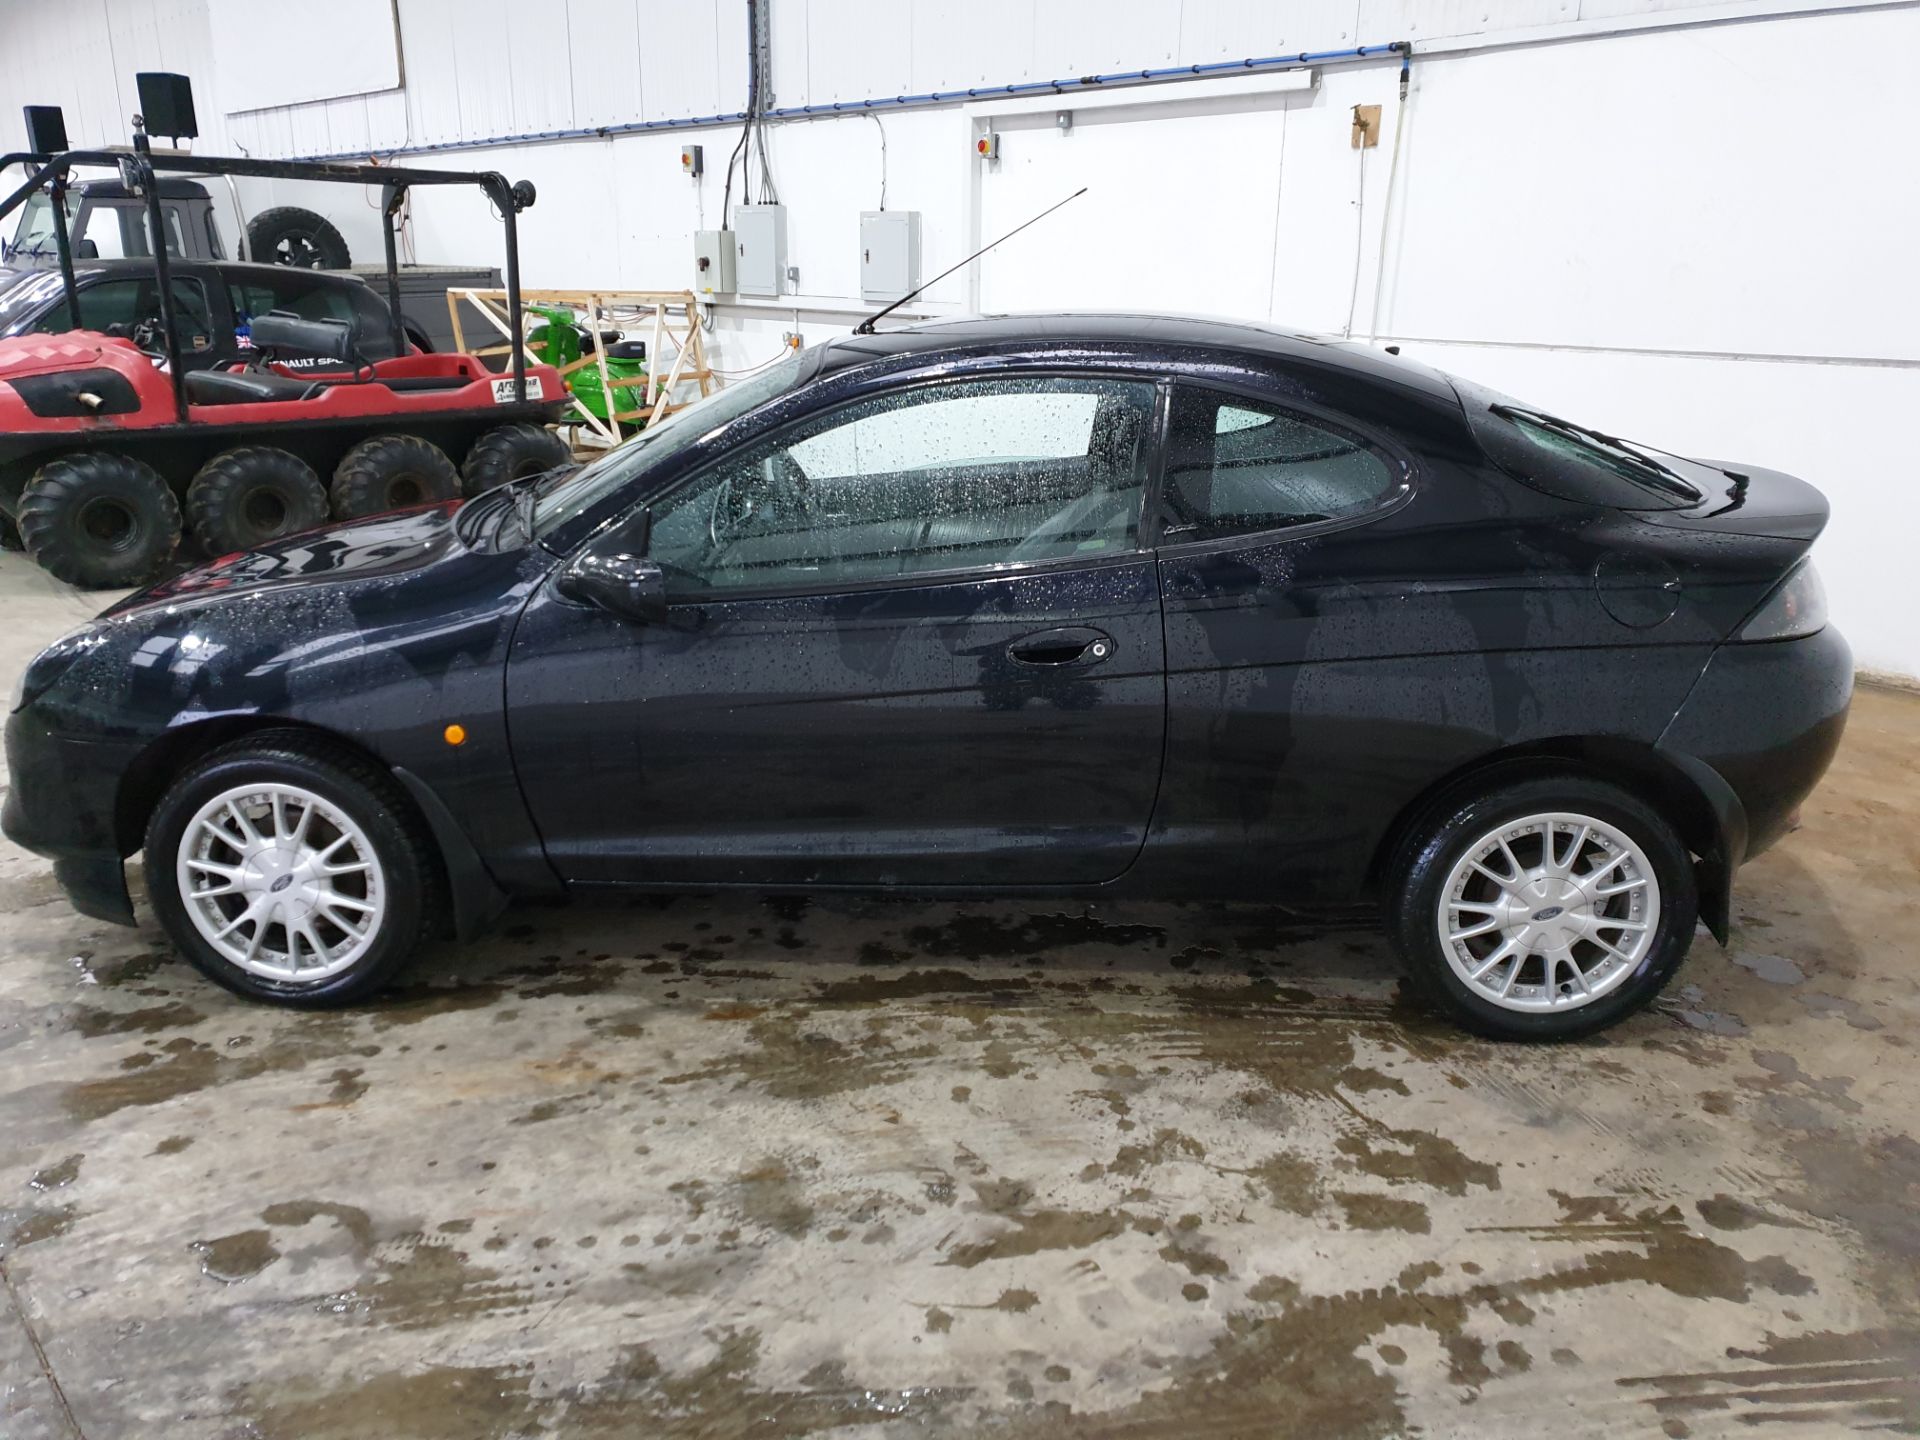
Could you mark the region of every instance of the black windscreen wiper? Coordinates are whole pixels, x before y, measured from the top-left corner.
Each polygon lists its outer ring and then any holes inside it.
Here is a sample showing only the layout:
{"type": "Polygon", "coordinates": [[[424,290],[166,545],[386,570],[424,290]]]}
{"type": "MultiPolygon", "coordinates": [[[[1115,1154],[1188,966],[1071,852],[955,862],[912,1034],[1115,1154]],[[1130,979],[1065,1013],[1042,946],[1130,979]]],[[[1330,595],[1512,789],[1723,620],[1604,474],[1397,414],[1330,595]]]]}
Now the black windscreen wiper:
{"type": "Polygon", "coordinates": [[[1640,478],[1647,484],[1681,499],[1700,499],[1699,490],[1654,456],[1659,453],[1626,440],[1543,413],[1505,405],[1490,406],[1491,413],[1511,421],[1521,421],[1590,445],[1626,462],[1643,472],[1640,478]]]}

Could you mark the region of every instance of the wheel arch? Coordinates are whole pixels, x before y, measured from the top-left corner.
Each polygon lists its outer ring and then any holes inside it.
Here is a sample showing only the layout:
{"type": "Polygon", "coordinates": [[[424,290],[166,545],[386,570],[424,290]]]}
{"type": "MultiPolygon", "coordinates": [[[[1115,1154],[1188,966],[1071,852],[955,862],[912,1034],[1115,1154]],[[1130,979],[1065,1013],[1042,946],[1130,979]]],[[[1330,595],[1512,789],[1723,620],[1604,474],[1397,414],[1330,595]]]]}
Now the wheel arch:
{"type": "Polygon", "coordinates": [[[507,899],[455,817],[426,782],[404,767],[396,766],[347,734],[308,722],[274,715],[216,716],[172,728],[149,744],[126,770],[115,798],[115,842],[122,857],[139,852],[154,810],[170,785],[187,769],[217,749],[257,733],[296,731],[350,752],[394,778],[435,840],[436,861],[448,883],[454,933],[459,939],[469,938],[503,909],[507,899]]]}
{"type": "Polygon", "coordinates": [[[1540,739],[1478,756],[1435,780],[1402,808],[1380,838],[1368,870],[1368,889],[1381,895],[1401,862],[1406,845],[1451,804],[1492,786],[1534,776],[1573,772],[1625,789],[1667,818],[1694,857],[1700,918],[1723,945],[1727,942],[1734,857],[1744,846],[1744,819],[1730,790],[1705,766],[1651,744],[1615,736],[1565,736],[1540,739]]]}

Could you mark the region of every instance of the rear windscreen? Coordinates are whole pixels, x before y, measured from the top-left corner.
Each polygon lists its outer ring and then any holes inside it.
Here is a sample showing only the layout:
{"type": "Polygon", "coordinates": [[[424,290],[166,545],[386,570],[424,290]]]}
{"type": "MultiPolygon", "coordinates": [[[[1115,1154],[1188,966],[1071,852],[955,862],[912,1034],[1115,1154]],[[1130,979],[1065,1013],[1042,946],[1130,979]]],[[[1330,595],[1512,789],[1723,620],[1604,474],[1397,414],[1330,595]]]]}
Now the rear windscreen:
{"type": "Polygon", "coordinates": [[[1622,509],[1680,509],[1700,504],[1705,494],[1691,479],[1706,467],[1569,422],[1496,392],[1456,377],[1452,380],[1477,440],[1492,461],[1530,487],[1565,500],[1622,509]]]}

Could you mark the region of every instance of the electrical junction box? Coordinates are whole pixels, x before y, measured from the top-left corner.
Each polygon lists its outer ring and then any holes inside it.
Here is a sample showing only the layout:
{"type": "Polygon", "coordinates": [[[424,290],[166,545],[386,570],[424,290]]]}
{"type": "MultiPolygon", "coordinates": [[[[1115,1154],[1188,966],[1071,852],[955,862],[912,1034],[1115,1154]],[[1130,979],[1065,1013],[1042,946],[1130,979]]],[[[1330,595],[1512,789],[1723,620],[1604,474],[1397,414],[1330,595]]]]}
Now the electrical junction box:
{"type": "Polygon", "coordinates": [[[695,293],[704,296],[735,293],[736,279],[734,233],[728,230],[702,230],[695,232],[695,293]]]}
{"type": "Polygon", "coordinates": [[[921,216],[919,211],[875,211],[860,213],[861,297],[864,302],[885,303],[900,300],[920,286],[921,216]]]}
{"type": "Polygon", "coordinates": [[[700,177],[704,172],[703,147],[697,144],[682,145],[681,154],[681,161],[683,172],[692,177],[700,177]]]}
{"type": "Polygon", "coordinates": [[[784,293],[787,273],[785,209],[781,204],[738,205],[732,215],[735,243],[737,293],[744,296],[777,297],[784,293]]]}

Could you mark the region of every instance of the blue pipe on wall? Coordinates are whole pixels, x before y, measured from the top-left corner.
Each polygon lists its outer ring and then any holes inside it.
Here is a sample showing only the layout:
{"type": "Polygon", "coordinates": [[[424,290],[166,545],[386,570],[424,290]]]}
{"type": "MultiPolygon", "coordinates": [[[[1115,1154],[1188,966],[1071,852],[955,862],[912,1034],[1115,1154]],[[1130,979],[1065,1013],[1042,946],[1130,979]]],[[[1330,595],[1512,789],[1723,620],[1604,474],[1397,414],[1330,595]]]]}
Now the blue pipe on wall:
{"type": "MultiPolygon", "coordinates": [[[[1341,49],[1137,70],[1059,79],[767,109],[765,119],[798,119],[840,114],[929,107],[966,101],[1041,93],[1067,94],[1237,73],[1257,73],[1407,52],[1407,41],[1341,49]]],[[[686,117],[401,146],[372,153],[390,155],[487,148],[652,132],[728,126],[745,121],[745,111],[704,116],[686,117]]],[[[367,150],[297,157],[311,161],[343,160],[368,155],[367,150]]]]}

